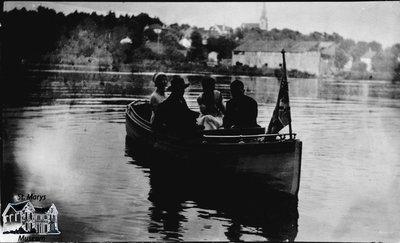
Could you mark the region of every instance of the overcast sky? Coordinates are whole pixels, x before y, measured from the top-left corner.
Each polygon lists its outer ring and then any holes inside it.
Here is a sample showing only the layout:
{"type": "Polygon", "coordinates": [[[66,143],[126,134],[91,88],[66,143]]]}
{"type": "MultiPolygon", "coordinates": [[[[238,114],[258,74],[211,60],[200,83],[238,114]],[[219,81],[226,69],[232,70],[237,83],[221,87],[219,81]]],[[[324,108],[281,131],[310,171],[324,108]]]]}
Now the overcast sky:
{"type": "MultiPolygon", "coordinates": [[[[357,41],[363,40],[369,42],[374,40],[380,42],[384,48],[400,42],[400,0],[380,2],[266,2],[266,6],[269,29],[276,28],[280,29],[287,28],[300,31],[303,35],[315,31],[331,33],[335,32],[346,38],[350,38],[357,41]]],[[[8,11],[15,7],[33,9],[40,5],[68,13],[75,11],[91,12],[95,11],[102,15],[111,10],[117,14],[137,15],[142,12],[147,13],[152,17],[157,17],[168,25],[173,23],[188,24],[208,28],[215,24],[223,24],[236,28],[242,23],[258,22],[260,18],[263,2],[142,2],[31,2],[11,1],[4,3],[4,10],[8,11]]]]}

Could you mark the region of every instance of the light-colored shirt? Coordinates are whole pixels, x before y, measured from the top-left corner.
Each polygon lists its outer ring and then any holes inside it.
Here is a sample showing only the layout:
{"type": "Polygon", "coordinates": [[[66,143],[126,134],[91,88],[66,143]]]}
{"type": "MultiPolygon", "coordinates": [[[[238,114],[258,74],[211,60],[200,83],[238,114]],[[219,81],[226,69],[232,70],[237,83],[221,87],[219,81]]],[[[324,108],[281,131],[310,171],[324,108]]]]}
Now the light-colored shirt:
{"type": "Polygon", "coordinates": [[[164,95],[160,95],[157,91],[155,91],[151,94],[150,99],[150,103],[152,111],[152,113],[150,121],[152,123],[154,119],[154,115],[158,108],[159,104],[160,104],[167,99],[167,97],[164,93],[164,95]]]}
{"type": "Polygon", "coordinates": [[[200,107],[200,109],[203,115],[211,115],[216,117],[220,117],[223,115],[224,109],[223,101],[222,96],[220,92],[214,89],[212,97],[208,96],[207,96],[203,93],[198,96],[197,101],[200,107]]]}

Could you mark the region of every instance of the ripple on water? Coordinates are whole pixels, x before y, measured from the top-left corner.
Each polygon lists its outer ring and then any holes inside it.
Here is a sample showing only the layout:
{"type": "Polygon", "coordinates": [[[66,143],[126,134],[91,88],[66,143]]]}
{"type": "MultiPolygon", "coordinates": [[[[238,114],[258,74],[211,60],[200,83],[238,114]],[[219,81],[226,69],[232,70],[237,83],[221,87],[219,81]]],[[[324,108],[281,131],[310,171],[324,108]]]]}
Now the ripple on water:
{"type": "MultiPolygon", "coordinates": [[[[398,125],[400,106],[398,100],[390,99],[398,86],[386,87],[373,94],[380,98],[365,96],[365,84],[344,82],[340,84],[303,80],[299,82],[291,80],[290,86],[293,130],[303,142],[302,170],[298,206],[299,219],[292,222],[284,222],[281,229],[261,225],[251,207],[244,206],[254,198],[227,198],[238,193],[226,193],[220,196],[211,189],[205,192],[199,189],[198,184],[188,179],[183,183],[191,188],[189,192],[179,187],[172,187],[169,196],[162,191],[168,189],[168,182],[155,183],[152,171],[128,156],[125,151],[125,107],[134,98],[149,98],[143,94],[128,98],[62,99],[43,105],[7,108],[2,109],[2,124],[7,134],[4,139],[4,164],[13,165],[16,176],[11,177],[18,190],[12,193],[39,191],[46,194],[49,202],[56,202],[60,215],[61,231],[86,235],[81,241],[115,241],[212,240],[260,240],[271,239],[273,233],[283,236],[285,228],[298,241],[393,241],[399,240],[400,224],[396,217],[400,214],[399,202],[400,168],[398,148],[400,144],[400,129],[398,125]],[[286,228],[294,222],[298,228],[286,228]],[[335,95],[328,87],[339,90],[335,95]]],[[[255,78],[249,86],[257,88],[249,94],[259,101],[259,125],[268,125],[276,100],[278,83],[255,78]]],[[[200,91],[196,85],[194,93],[189,90],[186,97],[191,108],[198,110],[196,98],[200,91]]],[[[225,92],[224,97],[229,99],[228,82],[218,85],[225,92]]],[[[272,219],[267,216],[262,216],[261,224],[272,219]]],[[[291,217],[281,217],[281,221],[294,219],[291,217]]],[[[213,185],[218,186],[222,180],[215,180],[213,185]]],[[[73,237],[67,239],[73,241],[73,237]]]]}

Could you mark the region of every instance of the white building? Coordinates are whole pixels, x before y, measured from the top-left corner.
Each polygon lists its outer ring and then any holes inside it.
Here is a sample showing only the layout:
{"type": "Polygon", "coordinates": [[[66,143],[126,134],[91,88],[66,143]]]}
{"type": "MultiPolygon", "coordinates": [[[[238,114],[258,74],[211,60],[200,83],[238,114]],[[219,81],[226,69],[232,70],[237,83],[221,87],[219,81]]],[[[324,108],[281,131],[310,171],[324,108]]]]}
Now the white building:
{"type": "Polygon", "coordinates": [[[335,52],[336,45],[332,42],[302,41],[293,41],[289,40],[283,41],[269,41],[260,40],[256,41],[249,41],[244,43],[233,50],[232,57],[232,64],[233,66],[239,63],[253,67],[261,68],[265,66],[272,68],[280,68],[280,64],[282,63],[282,49],[286,50],[286,64],[287,70],[296,70],[317,75],[324,75],[331,72],[331,68],[333,64],[333,59],[335,52]]]}
{"type": "Polygon", "coordinates": [[[360,61],[364,62],[367,65],[366,70],[367,72],[371,72],[372,70],[372,59],[376,54],[376,52],[375,52],[370,49],[369,49],[367,53],[366,53],[362,56],[360,57],[360,61]]]}
{"type": "Polygon", "coordinates": [[[128,37],[124,37],[126,38],[121,39],[120,43],[123,44],[132,44],[132,40],[128,37]]]}
{"type": "Polygon", "coordinates": [[[343,70],[346,71],[350,71],[352,67],[353,63],[353,57],[350,55],[348,55],[349,59],[343,67],[343,70]]]}
{"type": "Polygon", "coordinates": [[[54,204],[46,207],[34,207],[30,201],[25,201],[18,203],[9,203],[4,211],[2,215],[3,223],[3,233],[7,232],[14,231],[22,230],[28,233],[45,234],[60,234],[60,231],[58,229],[58,212],[54,204]]]}
{"type": "Polygon", "coordinates": [[[183,37],[185,38],[182,38],[179,42],[179,44],[186,48],[190,48],[191,46],[191,40],[187,38],[183,37]]]}
{"type": "Polygon", "coordinates": [[[210,26],[209,33],[210,31],[210,36],[216,36],[214,37],[223,36],[230,36],[233,31],[233,29],[232,28],[225,25],[215,25],[211,27],[210,26]]]}
{"type": "Polygon", "coordinates": [[[211,51],[208,55],[208,63],[207,61],[208,66],[214,66],[218,64],[218,53],[214,51],[212,53],[211,51]]]}

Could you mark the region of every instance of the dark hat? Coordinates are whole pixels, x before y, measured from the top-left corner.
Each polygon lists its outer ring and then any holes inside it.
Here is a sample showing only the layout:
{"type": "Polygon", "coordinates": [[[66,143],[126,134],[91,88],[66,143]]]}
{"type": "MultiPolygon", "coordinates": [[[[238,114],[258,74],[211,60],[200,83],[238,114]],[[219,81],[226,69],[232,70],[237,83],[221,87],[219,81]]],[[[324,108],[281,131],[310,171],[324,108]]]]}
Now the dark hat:
{"type": "Polygon", "coordinates": [[[171,84],[172,85],[167,88],[167,91],[173,91],[179,88],[183,88],[183,89],[187,88],[190,84],[189,83],[185,83],[184,79],[177,75],[176,75],[172,77],[171,84]]]}
{"type": "Polygon", "coordinates": [[[230,88],[234,90],[240,89],[244,89],[244,85],[243,82],[237,79],[235,80],[230,84],[230,88]]]}
{"type": "Polygon", "coordinates": [[[152,79],[154,83],[157,83],[160,77],[164,76],[167,77],[167,75],[163,72],[156,72],[153,76],[153,78],[152,79]]]}

